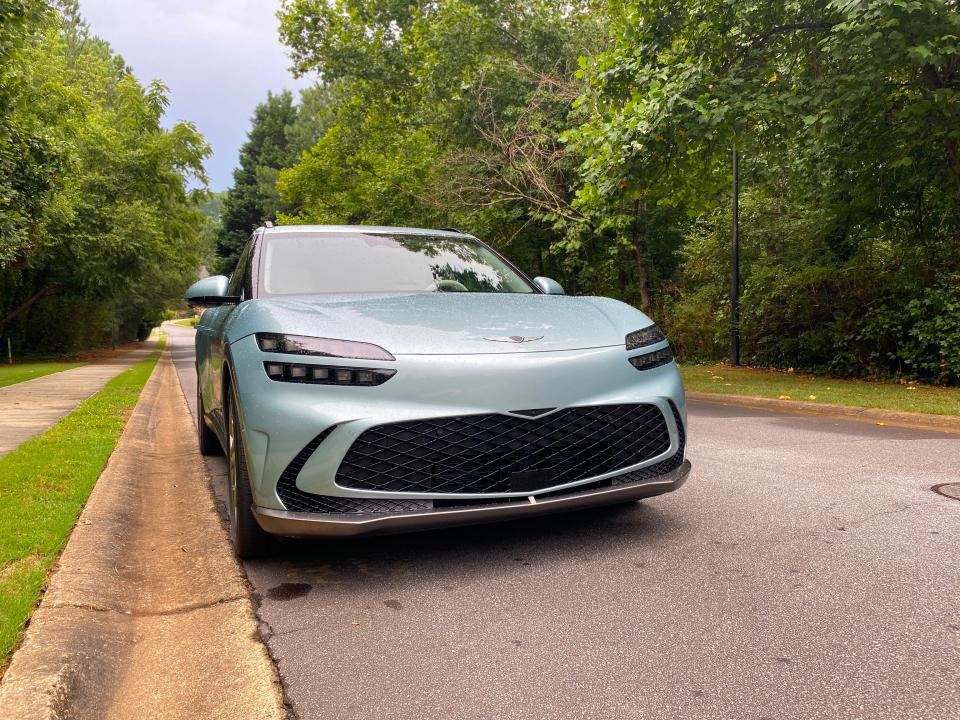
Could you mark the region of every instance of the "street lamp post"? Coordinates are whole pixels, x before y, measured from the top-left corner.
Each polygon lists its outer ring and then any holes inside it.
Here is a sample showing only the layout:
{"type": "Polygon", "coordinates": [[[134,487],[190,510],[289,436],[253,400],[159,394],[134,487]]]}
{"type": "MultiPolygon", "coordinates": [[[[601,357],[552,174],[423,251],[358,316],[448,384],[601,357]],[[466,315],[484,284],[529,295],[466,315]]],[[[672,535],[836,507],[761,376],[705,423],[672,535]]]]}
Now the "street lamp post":
{"type": "Polygon", "coordinates": [[[739,194],[738,155],[735,143],[732,150],[732,173],[733,177],[732,196],[732,261],[731,296],[731,365],[740,366],[740,325],[739,302],[740,290],[739,235],[739,194]]]}

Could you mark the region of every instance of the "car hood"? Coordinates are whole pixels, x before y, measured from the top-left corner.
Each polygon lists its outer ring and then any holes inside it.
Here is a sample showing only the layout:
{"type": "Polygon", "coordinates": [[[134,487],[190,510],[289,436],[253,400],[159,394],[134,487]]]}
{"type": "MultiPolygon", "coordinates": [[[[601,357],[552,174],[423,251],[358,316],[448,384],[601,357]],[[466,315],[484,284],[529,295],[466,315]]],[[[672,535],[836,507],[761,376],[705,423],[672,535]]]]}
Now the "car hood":
{"type": "Polygon", "coordinates": [[[273,332],[359,341],[377,344],[394,354],[457,354],[537,352],[591,348],[624,344],[625,334],[652,323],[645,315],[629,305],[607,298],[558,296],[537,294],[451,293],[417,293],[413,294],[295,296],[248,301],[241,304],[233,315],[227,334],[231,343],[254,332],[273,332]],[[511,337],[533,338],[523,342],[510,341],[511,337]]]}

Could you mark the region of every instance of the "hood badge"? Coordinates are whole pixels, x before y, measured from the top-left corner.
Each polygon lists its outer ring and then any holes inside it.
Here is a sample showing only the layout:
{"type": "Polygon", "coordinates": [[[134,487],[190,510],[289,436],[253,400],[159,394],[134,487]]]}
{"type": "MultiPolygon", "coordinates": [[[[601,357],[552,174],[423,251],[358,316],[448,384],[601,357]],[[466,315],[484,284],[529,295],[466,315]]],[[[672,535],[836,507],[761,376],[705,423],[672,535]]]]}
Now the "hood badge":
{"type": "Polygon", "coordinates": [[[485,336],[483,339],[490,341],[499,342],[524,343],[537,341],[543,339],[544,336],[520,336],[515,335],[511,336],[485,336]]]}

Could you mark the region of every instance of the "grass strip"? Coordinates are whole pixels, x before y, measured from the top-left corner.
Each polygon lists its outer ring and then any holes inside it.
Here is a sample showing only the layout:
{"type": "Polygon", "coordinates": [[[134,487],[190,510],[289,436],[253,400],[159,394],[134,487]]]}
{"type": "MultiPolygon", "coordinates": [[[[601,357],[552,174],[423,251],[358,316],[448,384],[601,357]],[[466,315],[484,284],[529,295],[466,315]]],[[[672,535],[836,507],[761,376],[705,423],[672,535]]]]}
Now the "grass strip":
{"type": "Polygon", "coordinates": [[[0,669],[18,641],[23,628],[39,599],[54,561],[64,546],[90,493],[115,447],[134,406],[160,355],[166,338],[161,337],[154,352],[108,382],[101,391],[88,399],[44,433],[27,441],[0,459],[0,669]]]}
{"type": "Polygon", "coordinates": [[[0,388],[10,385],[82,366],[85,362],[31,362],[0,365],[0,388]]]}
{"type": "Polygon", "coordinates": [[[680,368],[686,390],[714,393],[795,400],[867,408],[876,408],[896,411],[952,415],[960,415],[960,388],[943,387],[909,383],[905,384],[856,380],[846,380],[774,370],[741,367],[737,368],[727,365],[685,365],[680,368]]]}

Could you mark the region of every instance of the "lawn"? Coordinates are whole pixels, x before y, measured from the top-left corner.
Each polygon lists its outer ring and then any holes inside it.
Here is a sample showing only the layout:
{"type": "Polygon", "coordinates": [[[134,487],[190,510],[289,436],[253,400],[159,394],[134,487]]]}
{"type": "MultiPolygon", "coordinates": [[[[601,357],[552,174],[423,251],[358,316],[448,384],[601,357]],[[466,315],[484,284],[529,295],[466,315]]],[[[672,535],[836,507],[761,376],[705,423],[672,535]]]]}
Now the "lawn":
{"type": "Polygon", "coordinates": [[[194,327],[199,320],[198,316],[191,317],[170,321],[169,320],[169,324],[185,327],[194,327]]]}
{"type": "Polygon", "coordinates": [[[889,410],[950,415],[960,415],[960,389],[908,383],[904,384],[855,380],[844,380],[772,370],[716,365],[683,365],[680,370],[687,390],[704,392],[783,399],[889,410]]]}
{"type": "Polygon", "coordinates": [[[10,385],[81,366],[84,362],[33,362],[29,363],[0,364],[0,387],[10,385]]]}
{"type": "Polygon", "coordinates": [[[16,643],[44,588],[49,570],[64,546],[83,506],[114,448],[144,385],[152,372],[164,344],[162,337],[153,353],[107,383],[101,391],[84,402],[45,433],[26,442],[0,459],[0,668],[16,643]]]}

